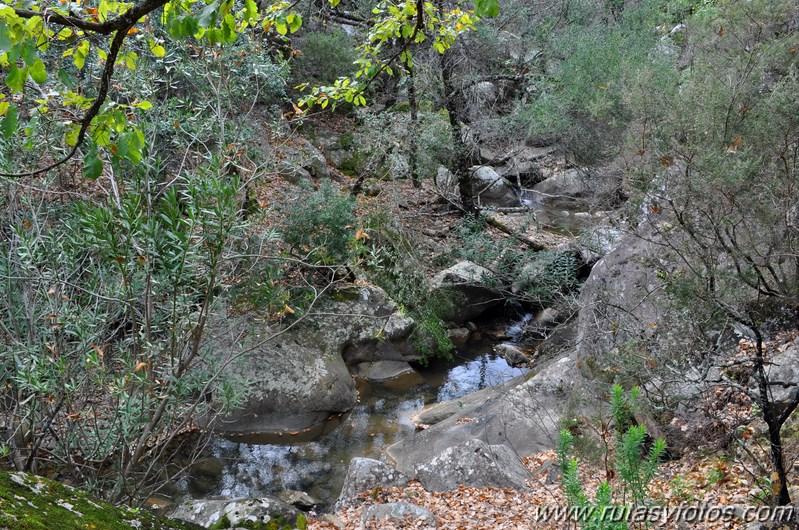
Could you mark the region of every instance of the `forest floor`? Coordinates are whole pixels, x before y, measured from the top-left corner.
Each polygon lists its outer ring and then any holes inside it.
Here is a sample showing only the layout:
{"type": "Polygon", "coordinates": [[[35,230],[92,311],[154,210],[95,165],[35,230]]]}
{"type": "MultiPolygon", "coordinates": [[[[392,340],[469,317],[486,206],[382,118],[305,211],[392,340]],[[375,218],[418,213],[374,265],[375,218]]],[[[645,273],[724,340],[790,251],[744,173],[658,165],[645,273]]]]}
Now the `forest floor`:
{"type": "MultiPolygon", "coordinates": [[[[559,467],[555,451],[536,454],[523,460],[532,475],[529,493],[507,489],[462,487],[450,492],[426,492],[416,480],[404,488],[394,487],[363,493],[348,507],[332,515],[323,515],[309,520],[309,528],[320,530],[370,528],[385,530],[405,528],[425,528],[417,521],[381,521],[373,526],[361,527],[360,516],[369,505],[393,502],[406,502],[425,508],[435,515],[439,529],[550,529],[577,528],[574,524],[547,514],[547,510],[565,506],[565,494],[558,479],[559,467]]],[[[663,464],[651,487],[652,499],[659,508],[646,514],[655,521],[649,525],[630,525],[631,528],[658,528],[711,530],[747,528],[749,521],[742,520],[745,508],[765,506],[757,500],[766,493],[754,470],[741,463],[731,462],[721,455],[698,455],[663,464]],[[725,507],[729,516],[721,517],[725,507]],[[704,518],[697,513],[704,509],[704,518]]],[[[580,476],[589,498],[607,475],[602,465],[580,464],[580,476]]]]}
{"type": "MultiPolygon", "coordinates": [[[[640,519],[628,519],[629,528],[654,528],[707,530],[761,528],[780,530],[799,527],[799,505],[794,505],[795,512],[789,514],[770,511],[769,505],[779,487],[768,468],[769,452],[766,427],[749,398],[735,388],[719,386],[706,393],[701,405],[713,419],[710,424],[694,425],[673,421],[671,426],[682,433],[702,432],[692,437],[686,435],[690,447],[683,448],[681,457],[662,463],[649,488],[650,510],[641,514],[650,524],[646,524],[640,519]],[[749,526],[754,522],[770,522],[768,526],[749,526]],[[792,524],[780,524],[786,520],[778,517],[789,517],[792,524]]],[[[560,480],[559,459],[553,450],[524,458],[523,462],[531,474],[528,492],[509,489],[464,487],[448,492],[428,492],[415,480],[405,487],[379,488],[361,494],[340,511],[311,518],[309,528],[320,530],[373,528],[383,530],[426,527],[419,520],[385,521],[362,527],[361,514],[371,505],[393,502],[411,503],[433,512],[439,529],[549,529],[576,528],[575,522],[553,516],[553,511],[566,506],[566,496],[560,480]]],[[[580,454],[595,456],[579,459],[579,477],[587,497],[592,499],[602,481],[609,480],[613,487],[617,487],[611,457],[607,459],[602,455],[612,454],[613,440],[607,429],[595,429],[589,434],[591,421],[583,418],[578,428],[586,434],[580,454]]],[[[793,420],[783,428],[783,447],[790,467],[799,472],[799,422],[793,420]]],[[[798,333],[785,333],[766,347],[779,351],[796,344],[798,333]]],[[[748,355],[753,344],[741,339],[736,356],[748,355]]],[[[799,498],[799,485],[789,485],[793,499],[799,498]]],[[[615,501],[625,504],[622,496],[614,495],[615,501]]]]}

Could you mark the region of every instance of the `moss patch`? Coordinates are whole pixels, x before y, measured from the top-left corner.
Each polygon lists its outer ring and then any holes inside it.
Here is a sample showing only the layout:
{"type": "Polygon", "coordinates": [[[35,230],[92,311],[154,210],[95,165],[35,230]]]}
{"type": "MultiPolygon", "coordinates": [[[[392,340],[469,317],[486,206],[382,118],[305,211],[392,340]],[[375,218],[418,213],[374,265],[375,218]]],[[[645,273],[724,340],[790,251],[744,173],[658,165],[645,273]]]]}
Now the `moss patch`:
{"type": "Polygon", "coordinates": [[[114,506],[105,502],[93,500],[87,493],[44,478],[22,473],[9,473],[0,471],[0,528],[27,530],[70,530],[74,529],[89,530],[127,530],[131,528],[138,528],[144,530],[194,530],[202,528],[194,524],[158,517],[146,511],[114,506]]]}

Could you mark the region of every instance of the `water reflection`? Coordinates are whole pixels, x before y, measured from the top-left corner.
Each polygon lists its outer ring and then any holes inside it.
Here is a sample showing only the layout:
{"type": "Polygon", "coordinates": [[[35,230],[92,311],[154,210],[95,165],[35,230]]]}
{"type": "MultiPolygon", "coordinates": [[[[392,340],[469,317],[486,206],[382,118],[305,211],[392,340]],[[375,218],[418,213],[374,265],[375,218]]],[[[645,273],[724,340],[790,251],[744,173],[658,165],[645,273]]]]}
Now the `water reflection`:
{"type": "Polygon", "coordinates": [[[378,458],[386,447],[413,433],[415,429],[409,418],[425,405],[458,398],[468,393],[501,383],[522,374],[524,370],[513,368],[493,353],[490,342],[483,342],[471,345],[461,352],[454,363],[434,363],[419,371],[423,381],[410,388],[387,387],[382,385],[358,384],[359,402],[350,414],[345,416],[338,427],[318,440],[291,446],[266,444],[260,445],[232,442],[221,438],[213,441],[211,448],[213,455],[226,463],[219,486],[201,496],[218,495],[238,498],[272,494],[288,489],[306,491],[326,504],[334,502],[341,488],[349,461],[356,456],[378,458]]]}

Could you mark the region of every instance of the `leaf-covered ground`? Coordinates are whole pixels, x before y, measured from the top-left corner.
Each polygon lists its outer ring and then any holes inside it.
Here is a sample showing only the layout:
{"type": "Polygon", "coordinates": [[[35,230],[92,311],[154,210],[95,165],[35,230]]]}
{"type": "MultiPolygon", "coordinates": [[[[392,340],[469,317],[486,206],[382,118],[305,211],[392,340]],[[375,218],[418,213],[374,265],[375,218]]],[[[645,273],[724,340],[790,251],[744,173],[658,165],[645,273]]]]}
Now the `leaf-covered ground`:
{"type": "MultiPolygon", "coordinates": [[[[452,492],[426,492],[417,481],[404,488],[393,488],[363,493],[353,505],[333,515],[323,515],[310,520],[309,529],[328,530],[336,528],[361,529],[360,518],[363,509],[373,504],[392,502],[409,502],[430,510],[436,516],[439,529],[547,529],[576,528],[563,521],[535,521],[536,513],[544,506],[564,506],[564,493],[556,476],[558,468],[555,452],[543,452],[524,460],[533,475],[530,493],[520,492],[508,489],[462,487],[452,492]]],[[[763,494],[763,488],[757,484],[757,479],[743,463],[731,463],[719,456],[704,456],[665,463],[652,487],[653,498],[659,506],[674,508],[681,506],[758,506],[757,497],[763,494]]],[[[747,524],[735,515],[726,521],[679,523],[675,520],[659,521],[654,528],[687,528],[709,530],[746,528],[747,524]]],[[[605,471],[596,466],[582,464],[580,470],[587,490],[593,492],[605,476],[605,471]]],[[[377,525],[369,527],[382,530],[397,528],[425,528],[416,521],[390,522],[382,521],[377,525]]]]}

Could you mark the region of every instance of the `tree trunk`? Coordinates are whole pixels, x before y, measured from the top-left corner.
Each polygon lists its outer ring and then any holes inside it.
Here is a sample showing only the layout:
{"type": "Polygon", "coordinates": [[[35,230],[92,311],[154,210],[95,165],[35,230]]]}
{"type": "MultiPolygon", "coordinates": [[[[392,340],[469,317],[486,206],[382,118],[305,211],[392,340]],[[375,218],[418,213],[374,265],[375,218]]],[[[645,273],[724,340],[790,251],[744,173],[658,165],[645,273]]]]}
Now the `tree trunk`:
{"type": "Polygon", "coordinates": [[[771,453],[772,464],[779,481],[779,490],[777,493],[777,504],[781,506],[789,505],[791,502],[788,486],[787,472],[785,470],[781,439],[781,425],[777,422],[768,424],[769,438],[771,453]]]}
{"type": "Polygon", "coordinates": [[[414,67],[406,65],[406,70],[409,79],[408,92],[410,111],[410,118],[411,122],[409,138],[409,156],[410,176],[414,187],[417,188],[421,187],[418,171],[418,147],[417,134],[419,130],[418,119],[418,109],[416,93],[414,67]]]}
{"type": "Polygon", "coordinates": [[[457,180],[463,208],[466,213],[473,215],[478,211],[474,199],[473,181],[470,172],[472,161],[471,149],[466,145],[463,136],[463,124],[467,123],[465,107],[461,91],[457,90],[453,82],[454,62],[451,49],[441,55],[441,72],[444,89],[445,108],[448,112],[455,154],[455,163],[453,169],[454,176],[457,180]]]}
{"type": "Polygon", "coordinates": [[[755,375],[757,379],[760,402],[763,418],[768,427],[771,457],[773,469],[779,479],[779,489],[777,493],[777,504],[783,506],[791,503],[788,487],[787,475],[784,464],[784,458],[781,440],[781,430],[783,422],[775,410],[768,393],[769,383],[768,377],[765,372],[764,350],[762,334],[757,326],[753,323],[750,327],[754,333],[756,340],[755,363],[755,375]]]}

